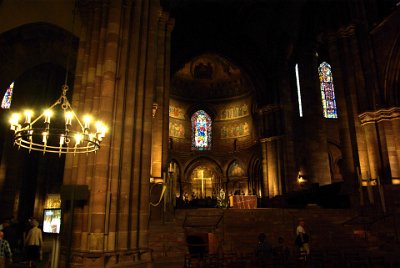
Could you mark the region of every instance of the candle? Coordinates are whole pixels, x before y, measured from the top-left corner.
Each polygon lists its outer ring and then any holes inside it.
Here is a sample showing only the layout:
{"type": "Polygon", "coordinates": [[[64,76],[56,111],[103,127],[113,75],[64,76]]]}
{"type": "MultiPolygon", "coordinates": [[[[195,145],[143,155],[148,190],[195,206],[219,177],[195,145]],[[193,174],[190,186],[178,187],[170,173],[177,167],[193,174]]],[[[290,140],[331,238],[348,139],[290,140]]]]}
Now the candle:
{"type": "Polygon", "coordinates": [[[48,133],[46,132],[42,132],[42,137],[43,135],[42,141],[45,145],[47,142],[48,133]]]}
{"type": "Polygon", "coordinates": [[[20,115],[17,113],[13,113],[9,121],[11,126],[11,130],[15,130],[14,131],[18,129],[20,115]]]}
{"type": "Polygon", "coordinates": [[[65,138],[63,134],[60,136],[60,146],[62,146],[64,144],[65,138]]]}
{"type": "Polygon", "coordinates": [[[45,123],[49,123],[48,124],[50,123],[50,119],[52,114],[52,111],[50,110],[46,110],[44,114],[45,114],[45,123]]]}
{"type": "Polygon", "coordinates": [[[81,141],[83,136],[80,134],[76,134],[75,137],[76,143],[75,144],[76,146],[80,144],[81,141]]]}
{"type": "Polygon", "coordinates": [[[65,115],[65,124],[67,125],[71,125],[72,121],[73,114],[71,113],[73,112],[66,112],[65,115]]]}
{"type": "Polygon", "coordinates": [[[31,122],[31,118],[33,114],[33,112],[29,110],[26,110],[24,114],[25,114],[25,123],[30,124],[31,122]]]}
{"type": "Polygon", "coordinates": [[[89,129],[91,118],[89,115],[86,115],[86,117],[85,115],[83,119],[84,123],[84,127],[85,129],[89,129]]]}

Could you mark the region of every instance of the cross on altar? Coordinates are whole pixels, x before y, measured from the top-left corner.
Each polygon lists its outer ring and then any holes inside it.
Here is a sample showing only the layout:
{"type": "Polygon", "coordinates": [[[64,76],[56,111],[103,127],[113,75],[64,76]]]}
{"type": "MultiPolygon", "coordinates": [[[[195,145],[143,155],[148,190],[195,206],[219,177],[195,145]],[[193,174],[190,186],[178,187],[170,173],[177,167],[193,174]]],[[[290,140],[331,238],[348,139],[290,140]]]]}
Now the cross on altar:
{"type": "Polygon", "coordinates": [[[195,176],[194,179],[195,180],[200,180],[201,182],[201,191],[200,196],[201,198],[205,198],[206,196],[206,192],[205,185],[207,182],[208,179],[211,183],[212,177],[206,178],[204,176],[204,170],[200,169],[202,170],[198,170],[197,175],[198,175],[197,179],[195,176]]]}

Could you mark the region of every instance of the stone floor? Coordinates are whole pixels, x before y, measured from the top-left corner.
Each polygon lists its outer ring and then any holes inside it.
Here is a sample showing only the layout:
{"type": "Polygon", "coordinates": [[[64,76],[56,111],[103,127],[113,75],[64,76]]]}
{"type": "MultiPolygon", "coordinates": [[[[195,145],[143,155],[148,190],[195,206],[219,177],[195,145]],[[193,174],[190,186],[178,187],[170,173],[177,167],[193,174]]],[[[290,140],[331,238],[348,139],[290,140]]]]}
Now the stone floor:
{"type": "MultiPolygon", "coordinates": [[[[272,246],[279,236],[283,236],[291,252],[291,257],[285,267],[400,267],[400,242],[395,237],[398,227],[393,225],[393,218],[376,218],[373,223],[367,226],[363,224],[353,223],[357,217],[357,211],[346,209],[320,209],[316,207],[312,207],[305,209],[261,209],[239,210],[229,209],[223,211],[223,219],[217,224],[207,222],[220,212],[215,209],[183,210],[173,212],[175,216],[167,221],[150,223],[150,246],[154,251],[154,267],[258,267],[254,263],[254,250],[258,233],[265,232],[272,246]],[[185,239],[188,233],[214,233],[216,238],[216,244],[208,255],[202,259],[188,254],[188,246],[185,239]],[[298,218],[304,218],[312,238],[311,245],[312,249],[310,259],[305,263],[300,261],[293,245],[294,233],[298,218]],[[185,225],[190,217],[199,220],[192,222],[192,226],[185,225]],[[336,264],[330,266],[326,263],[336,264]]],[[[280,267],[272,260],[262,267],[280,267]]]]}

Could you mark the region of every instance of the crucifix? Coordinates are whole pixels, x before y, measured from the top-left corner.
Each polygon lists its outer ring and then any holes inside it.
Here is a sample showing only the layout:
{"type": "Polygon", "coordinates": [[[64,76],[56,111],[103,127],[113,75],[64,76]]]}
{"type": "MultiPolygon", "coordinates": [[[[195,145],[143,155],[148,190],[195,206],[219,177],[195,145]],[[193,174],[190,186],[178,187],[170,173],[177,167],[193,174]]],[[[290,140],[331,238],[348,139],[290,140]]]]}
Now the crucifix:
{"type": "Polygon", "coordinates": [[[206,196],[206,191],[205,187],[207,183],[207,180],[210,180],[210,183],[212,178],[211,177],[207,178],[204,177],[204,170],[200,169],[199,171],[198,169],[197,175],[198,177],[196,178],[195,176],[194,180],[200,180],[201,182],[201,191],[200,196],[201,198],[205,198],[206,196]]]}

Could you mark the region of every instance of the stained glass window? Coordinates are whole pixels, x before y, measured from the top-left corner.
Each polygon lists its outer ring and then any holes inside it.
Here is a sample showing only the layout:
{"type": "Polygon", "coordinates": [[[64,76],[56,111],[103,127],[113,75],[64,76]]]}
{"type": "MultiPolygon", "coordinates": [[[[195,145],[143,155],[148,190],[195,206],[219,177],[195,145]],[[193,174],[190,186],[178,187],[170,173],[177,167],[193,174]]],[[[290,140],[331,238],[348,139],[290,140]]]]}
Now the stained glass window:
{"type": "Polygon", "coordinates": [[[331,67],[328,63],[324,62],[322,62],[319,67],[318,69],[320,84],[321,95],[323,107],[323,113],[325,118],[337,118],[337,111],[335,94],[331,67]]]}
{"type": "Polygon", "coordinates": [[[4,109],[9,109],[11,105],[13,89],[14,85],[14,82],[12,82],[5,93],[3,99],[2,98],[1,108],[4,109]]]}
{"type": "Polygon", "coordinates": [[[200,110],[193,114],[191,118],[192,128],[192,150],[210,150],[211,146],[211,136],[212,122],[210,117],[205,111],[201,110],[200,110]]]}

